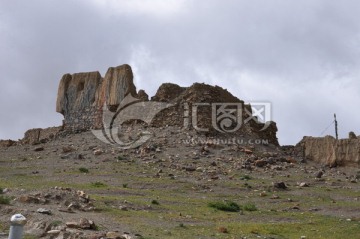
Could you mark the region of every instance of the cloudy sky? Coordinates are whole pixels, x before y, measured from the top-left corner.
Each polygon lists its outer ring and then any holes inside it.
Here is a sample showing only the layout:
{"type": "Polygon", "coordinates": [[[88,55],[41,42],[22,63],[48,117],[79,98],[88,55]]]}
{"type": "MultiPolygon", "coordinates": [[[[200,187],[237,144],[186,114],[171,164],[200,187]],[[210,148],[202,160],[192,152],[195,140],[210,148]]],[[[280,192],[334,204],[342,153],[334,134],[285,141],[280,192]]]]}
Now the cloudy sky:
{"type": "MultiPolygon", "coordinates": [[[[165,82],[173,82],[185,87],[195,82],[202,82],[221,86],[247,102],[272,102],[272,117],[278,126],[278,137],[281,144],[295,144],[305,135],[320,136],[322,132],[332,121],[335,111],[338,116],[340,137],[346,137],[351,130],[360,135],[360,112],[358,107],[360,100],[360,1],[356,0],[200,0],[31,0],[0,0],[0,70],[1,74],[0,99],[0,138],[21,139],[26,129],[61,125],[62,116],[54,111],[58,84],[63,74],[98,70],[103,76],[108,67],[128,63],[133,67],[137,88],[145,89],[149,95],[154,95],[159,85],[165,82]]],[[[334,134],[331,126],[324,134],[334,134]]]]}

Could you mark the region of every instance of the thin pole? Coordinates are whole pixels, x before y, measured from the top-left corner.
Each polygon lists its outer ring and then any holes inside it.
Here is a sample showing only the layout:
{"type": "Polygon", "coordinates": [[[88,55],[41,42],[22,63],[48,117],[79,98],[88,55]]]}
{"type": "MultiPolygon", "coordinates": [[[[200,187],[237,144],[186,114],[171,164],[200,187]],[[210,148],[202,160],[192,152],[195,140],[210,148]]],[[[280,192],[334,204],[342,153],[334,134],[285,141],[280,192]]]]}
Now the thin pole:
{"type": "Polygon", "coordinates": [[[338,126],[336,116],[336,114],[334,114],[335,129],[335,132],[336,140],[338,140],[338,126]]]}

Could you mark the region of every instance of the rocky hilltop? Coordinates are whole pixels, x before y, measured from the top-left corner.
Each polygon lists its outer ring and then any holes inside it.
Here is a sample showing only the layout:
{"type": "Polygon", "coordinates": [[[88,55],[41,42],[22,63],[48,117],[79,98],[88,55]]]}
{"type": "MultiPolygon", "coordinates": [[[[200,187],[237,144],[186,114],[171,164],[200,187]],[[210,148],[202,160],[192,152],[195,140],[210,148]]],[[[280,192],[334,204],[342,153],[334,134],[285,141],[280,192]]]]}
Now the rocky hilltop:
{"type": "MultiPolygon", "coordinates": [[[[127,64],[114,67],[110,67],[103,78],[99,72],[89,72],[70,74],[66,74],[61,78],[58,90],[56,106],[56,111],[64,116],[63,126],[44,129],[32,129],[27,131],[23,139],[18,142],[10,140],[0,140],[0,146],[7,147],[19,144],[28,144],[32,145],[47,142],[62,134],[68,134],[96,129],[102,129],[115,126],[105,124],[106,117],[117,117],[117,120],[109,119],[113,124],[118,123],[146,124],[147,126],[159,129],[175,125],[185,131],[190,130],[207,137],[253,139],[260,139],[274,146],[279,146],[276,135],[277,127],[275,122],[260,123],[252,114],[251,106],[219,86],[196,83],[188,87],[184,87],[171,83],[164,83],[158,89],[155,95],[150,98],[144,90],[137,90],[133,80],[134,76],[131,67],[127,64]],[[139,103],[141,107],[132,109],[152,116],[143,122],[139,119],[129,120],[118,113],[133,101],[139,103]],[[240,106],[239,110],[240,114],[237,119],[232,118],[214,123],[214,112],[216,113],[215,118],[220,114],[227,114],[236,108],[220,111],[213,107],[222,103],[234,106],[240,106]],[[153,112],[155,108],[148,108],[155,102],[166,103],[166,108],[153,112]],[[242,123],[238,129],[236,119],[242,123]]],[[[337,140],[331,136],[323,137],[305,137],[295,146],[286,146],[282,147],[286,154],[296,158],[312,160],[323,165],[335,166],[342,165],[354,165],[358,166],[360,161],[359,138],[352,131],[349,138],[337,140]]]]}
{"type": "MultiPolygon", "coordinates": [[[[104,127],[103,122],[104,111],[116,112],[119,106],[126,96],[130,95],[141,101],[148,101],[148,94],[143,90],[136,91],[136,87],[133,82],[133,74],[130,65],[123,65],[116,67],[110,67],[103,79],[99,72],[92,72],[71,74],[65,74],[60,81],[57,100],[56,111],[64,115],[64,130],[74,132],[92,129],[100,129],[104,127]]],[[[196,83],[189,87],[181,87],[175,84],[170,83],[166,83],[160,86],[155,96],[151,98],[150,102],[169,102],[171,106],[157,114],[152,121],[150,125],[154,127],[173,126],[184,126],[184,117],[187,111],[189,117],[194,117],[193,110],[195,104],[205,104],[198,108],[196,115],[197,119],[195,123],[198,128],[207,129],[207,134],[217,134],[211,122],[213,121],[211,103],[239,103],[241,106],[241,120],[244,121],[247,117],[251,116],[251,107],[219,86],[214,86],[196,83]]],[[[271,122],[269,127],[266,130],[260,131],[265,125],[253,120],[236,130],[237,134],[269,140],[270,144],[279,145],[276,136],[277,129],[275,123],[271,122]]],[[[195,121],[189,120],[188,128],[195,121]]]]}
{"type": "Polygon", "coordinates": [[[360,139],[354,133],[350,132],[350,135],[348,139],[338,139],[338,140],[331,136],[321,137],[304,137],[296,146],[298,149],[302,149],[303,151],[302,157],[318,162],[318,163],[328,165],[332,167],[334,166],[349,165],[360,165],[360,139]]]}
{"type": "Polygon", "coordinates": [[[329,136],[322,138],[305,137],[297,146],[278,146],[275,123],[271,122],[264,125],[255,119],[250,106],[221,87],[196,83],[188,87],[181,87],[170,83],[162,84],[151,99],[144,90],[136,91],[130,66],[123,65],[109,69],[104,78],[97,72],[66,74],[61,79],[58,92],[57,111],[64,116],[63,126],[28,130],[21,141],[0,140],[0,238],[8,238],[10,224],[9,219],[14,214],[20,213],[28,219],[24,229],[24,238],[69,239],[107,239],[204,238],[343,238],[345,234],[350,238],[359,238],[360,206],[359,137],[352,132],[347,139],[338,140],[329,136]],[[125,148],[112,139],[134,139],[139,136],[152,136],[133,147],[125,148]],[[120,124],[122,128],[114,134],[107,134],[120,124]],[[265,140],[266,144],[250,144],[257,139],[265,140]],[[97,132],[106,139],[101,141],[97,132]]]}
{"type": "Polygon", "coordinates": [[[136,88],[133,82],[133,74],[130,65],[122,65],[117,67],[110,67],[107,72],[104,78],[102,78],[99,72],[76,73],[72,75],[66,73],[62,78],[59,85],[56,107],[56,111],[64,115],[64,129],[67,131],[78,131],[101,128],[102,126],[103,105],[106,104],[106,105],[110,111],[115,111],[127,94],[137,96],[136,88]]]}

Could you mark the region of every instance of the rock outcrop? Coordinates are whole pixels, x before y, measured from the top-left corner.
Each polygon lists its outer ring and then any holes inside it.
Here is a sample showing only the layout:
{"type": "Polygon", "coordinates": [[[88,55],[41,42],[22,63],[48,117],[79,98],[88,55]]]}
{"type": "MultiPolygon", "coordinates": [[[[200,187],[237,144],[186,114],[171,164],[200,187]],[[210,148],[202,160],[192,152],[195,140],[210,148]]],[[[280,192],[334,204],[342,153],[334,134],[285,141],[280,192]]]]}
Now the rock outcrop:
{"type": "Polygon", "coordinates": [[[269,140],[270,144],[279,145],[276,135],[277,129],[275,122],[271,122],[267,128],[263,131],[264,124],[251,120],[247,123],[246,120],[252,113],[251,106],[246,104],[226,90],[218,86],[213,86],[205,84],[195,83],[189,87],[181,87],[175,84],[169,83],[165,83],[160,86],[155,96],[150,99],[153,101],[170,102],[173,106],[162,111],[156,116],[152,122],[152,126],[157,127],[162,127],[169,125],[185,126],[189,128],[194,128],[206,134],[214,135],[218,133],[234,133],[238,135],[249,136],[269,140]],[[217,116],[213,114],[220,108],[215,108],[216,106],[221,107],[223,105],[230,106],[229,110],[240,110],[241,115],[240,123],[230,117],[225,117],[226,122],[231,123],[221,132],[221,127],[222,119],[218,117],[224,112],[216,112],[217,116]],[[241,125],[238,130],[230,132],[237,127],[237,123],[241,125]],[[235,109],[238,105],[241,109],[235,109]]]}
{"type": "Polygon", "coordinates": [[[25,132],[25,136],[24,137],[20,142],[20,143],[25,144],[29,144],[33,145],[41,143],[44,143],[56,137],[59,133],[63,131],[63,127],[61,126],[57,127],[52,127],[43,129],[39,128],[31,129],[25,132]]]}
{"type": "Polygon", "coordinates": [[[353,136],[356,134],[350,134],[351,137],[347,139],[340,139],[338,140],[331,136],[321,137],[309,137],[305,136],[294,148],[301,149],[305,158],[325,165],[332,166],[355,165],[360,165],[360,139],[353,136]]]}
{"type": "MultiPolygon", "coordinates": [[[[235,128],[235,130],[223,130],[223,132],[229,132],[244,136],[252,136],[261,139],[268,139],[271,144],[278,145],[276,134],[277,129],[275,123],[271,123],[267,129],[262,131],[264,125],[254,121],[248,123],[244,123],[251,114],[251,107],[221,87],[196,83],[189,87],[181,87],[175,84],[169,83],[165,83],[160,86],[156,94],[151,98],[150,102],[165,102],[172,106],[163,110],[153,118],[150,125],[154,127],[163,127],[169,125],[195,129],[210,134],[215,134],[221,132],[220,128],[229,129],[235,128]],[[218,110],[214,116],[215,105],[221,107],[220,103],[229,104],[233,108],[229,109],[225,108],[220,112],[218,110]],[[230,115],[229,117],[220,120],[214,124],[219,114],[230,115]],[[239,115],[233,115],[231,120],[231,113],[235,111],[239,111],[239,115]]],[[[64,129],[71,132],[82,131],[92,129],[100,129],[104,127],[109,127],[108,123],[103,123],[103,118],[117,117],[120,104],[122,108],[132,102],[122,102],[129,95],[141,102],[147,102],[149,98],[145,91],[141,90],[137,93],[136,88],[133,82],[133,74],[130,65],[121,65],[121,66],[109,68],[104,78],[102,78],[99,72],[78,73],[73,75],[65,74],[60,81],[56,110],[60,113],[64,115],[64,129]]],[[[111,122],[124,122],[116,118],[116,121],[105,120],[111,122]]]]}
{"type": "Polygon", "coordinates": [[[82,131],[90,129],[98,129],[102,127],[103,106],[105,102],[110,111],[115,111],[120,103],[124,98],[129,93],[136,97],[136,88],[133,82],[133,74],[129,65],[123,65],[116,67],[110,67],[103,80],[99,72],[78,73],[71,75],[66,73],[62,78],[59,85],[57,98],[56,111],[64,115],[64,128],[68,131],[82,131]]]}
{"type": "Polygon", "coordinates": [[[16,145],[16,141],[10,140],[11,139],[7,140],[0,140],[0,147],[9,147],[15,145],[16,145]]]}

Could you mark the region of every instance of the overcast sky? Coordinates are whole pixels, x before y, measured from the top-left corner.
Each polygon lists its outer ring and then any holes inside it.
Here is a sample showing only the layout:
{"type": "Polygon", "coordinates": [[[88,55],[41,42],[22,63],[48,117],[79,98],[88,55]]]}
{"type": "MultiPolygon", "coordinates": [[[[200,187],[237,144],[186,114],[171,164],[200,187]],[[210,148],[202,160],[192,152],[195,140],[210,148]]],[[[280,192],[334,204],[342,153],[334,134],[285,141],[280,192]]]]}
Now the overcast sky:
{"type": "MultiPolygon", "coordinates": [[[[295,144],[305,135],[320,136],[322,132],[332,121],[335,111],[338,116],[340,137],[347,137],[349,131],[360,133],[360,4],[358,0],[162,0],[31,0],[0,0],[0,70],[1,74],[0,99],[0,139],[21,139],[26,129],[61,125],[62,115],[55,112],[56,95],[59,82],[63,74],[99,70],[103,77],[108,67],[128,63],[133,67],[137,89],[144,89],[152,97],[161,83],[170,82],[185,86],[200,82],[222,86],[244,101],[264,101],[272,103],[272,117],[278,126],[278,137],[281,144],[295,144]]],[[[334,134],[331,126],[324,134],[334,134]]]]}

